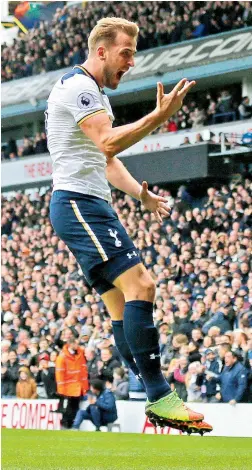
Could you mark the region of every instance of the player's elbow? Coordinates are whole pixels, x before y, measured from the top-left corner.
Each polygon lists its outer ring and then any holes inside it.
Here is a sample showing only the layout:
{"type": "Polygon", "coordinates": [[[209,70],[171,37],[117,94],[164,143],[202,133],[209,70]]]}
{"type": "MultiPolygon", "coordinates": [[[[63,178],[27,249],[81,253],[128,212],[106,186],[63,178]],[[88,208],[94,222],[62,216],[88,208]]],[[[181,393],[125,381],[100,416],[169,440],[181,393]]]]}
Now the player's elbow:
{"type": "Polygon", "coordinates": [[[102,142],[102,151],[108,160],[112,158],[116,155],[117,151],[116,147],[113,143],[108,141],[109,140],[106,140],[102,142]]]}
{"type": "Polygon", "coordinates": [[[104,151],[104,155],[105,155],[108,161],[113,158],[116,154],[115,150],[114,152],[113,149],[105,149],[104,151]]]}

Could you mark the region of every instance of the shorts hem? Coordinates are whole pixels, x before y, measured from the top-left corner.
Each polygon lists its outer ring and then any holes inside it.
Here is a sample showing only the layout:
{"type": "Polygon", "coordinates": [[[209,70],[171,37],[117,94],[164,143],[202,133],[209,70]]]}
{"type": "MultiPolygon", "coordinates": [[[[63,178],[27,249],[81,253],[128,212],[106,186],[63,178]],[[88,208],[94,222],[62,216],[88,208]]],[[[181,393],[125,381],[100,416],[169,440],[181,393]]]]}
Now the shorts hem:
{"type": "Polygon", "coordinates": [[[106,275],[106,280],[112,284],[118,276],[119,276],[125,272],[132,267],[133,267],[136,265],[141,263],[141,261],[139,257],[135,257],[130,260],[128,260],[128,263],[123,264],[125,265],[120,266],[116,269],[113,271],[108,274],[110,275],[106,275]]]}

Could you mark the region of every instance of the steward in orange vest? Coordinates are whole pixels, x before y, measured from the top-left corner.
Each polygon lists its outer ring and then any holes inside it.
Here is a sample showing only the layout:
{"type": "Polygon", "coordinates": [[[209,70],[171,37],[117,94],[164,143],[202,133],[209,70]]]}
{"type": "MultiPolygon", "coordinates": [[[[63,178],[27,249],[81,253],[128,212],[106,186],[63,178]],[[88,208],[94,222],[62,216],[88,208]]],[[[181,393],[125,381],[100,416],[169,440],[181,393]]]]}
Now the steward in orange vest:
{"type": "Polygon", "coordinates": [[[56,360],[56,374],[57,390],[58,394],[67,397],[79,397],[86,394],[89,388],[88,379],[88,373],[84,351],[78,345],[75,339],[69,339],[68,343],[63,348],[56,360]]]}
{"type": "Polygon", "coordinates": [[[87,367],[83,349],[80,348],[75,338],[70,338],[59,355],[56,360],[56,373],[57,391],[60,396],[59,406],[59,410],[62,414],[62,419],[61,424],[63,429],[71,429],[74,419],[79,408],[80,397],[85,394],[89,388],[87,367]]]}

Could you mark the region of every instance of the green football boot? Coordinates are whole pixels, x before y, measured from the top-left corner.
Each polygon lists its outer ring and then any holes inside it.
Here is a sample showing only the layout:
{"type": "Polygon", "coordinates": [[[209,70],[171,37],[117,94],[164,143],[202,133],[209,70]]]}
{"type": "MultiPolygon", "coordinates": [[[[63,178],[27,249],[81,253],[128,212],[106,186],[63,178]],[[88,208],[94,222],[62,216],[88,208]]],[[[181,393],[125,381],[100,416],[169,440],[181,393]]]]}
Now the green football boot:
{"type": "Polygon", "coordinates": [[[155,402],[150,402],[147,400],[145,408],[145,414],[149,417],[151,422],[156,422],[156,424],[161,426],[170,425],[172,428],[172,423],[182,422],[186,423],[203,421],[204,415],[193,411],[185,405],[185,404],[178,396],[176,391],[174,391],[164,397],[163,397],[155,402]]]}

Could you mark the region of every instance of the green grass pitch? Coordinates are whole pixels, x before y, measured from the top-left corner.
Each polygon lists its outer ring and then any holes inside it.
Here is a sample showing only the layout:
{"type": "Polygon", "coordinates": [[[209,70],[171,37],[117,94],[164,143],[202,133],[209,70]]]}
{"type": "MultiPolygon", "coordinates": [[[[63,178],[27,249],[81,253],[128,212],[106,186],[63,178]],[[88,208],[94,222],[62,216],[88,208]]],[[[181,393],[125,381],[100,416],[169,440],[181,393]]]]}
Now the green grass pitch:
{"type": "Polygon", "coordinates": [[[61,431],[11,430],[3,429],[2,434],[2,470],[123,470],[251,470],[252,454],[251,439],[247,438],[204,437],[190,436],[151,435],[61,431]]]}

